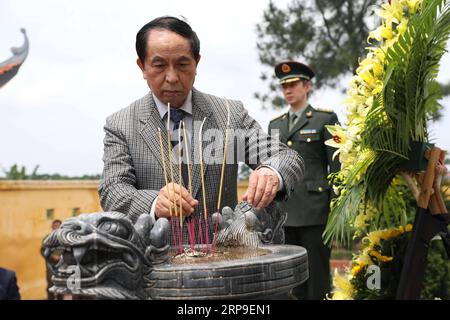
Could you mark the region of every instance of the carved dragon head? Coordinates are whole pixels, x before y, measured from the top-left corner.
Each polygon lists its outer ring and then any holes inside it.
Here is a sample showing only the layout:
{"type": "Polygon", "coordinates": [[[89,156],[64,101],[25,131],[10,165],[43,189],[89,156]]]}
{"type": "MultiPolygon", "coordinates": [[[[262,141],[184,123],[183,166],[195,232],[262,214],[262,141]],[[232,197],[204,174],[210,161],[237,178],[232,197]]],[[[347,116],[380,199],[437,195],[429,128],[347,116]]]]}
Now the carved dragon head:
{"type": "Polygon", "coordinates": [[[47,262],[52,269],[54,286],[51,290],[58,294],[71,294],[77,296],[113,299],[146,299],[145,288],[150,285],[148,278],[152,268],[152,264],[161,263],[167,259],[168,246],[166,242],[169,222],[165,219],[159,219],[155,222],[151,216],[146,214],[140,216],[135,224],[124,214],[117,212],[103,212],[99,213],[83,214],[77,217],[68,219],[56,230],[46,237],[43,242],[44,252],[47,262]],[[52,267],[49,258],[54,250],[58,250],[63,254],[57,266],[52,267]]]}

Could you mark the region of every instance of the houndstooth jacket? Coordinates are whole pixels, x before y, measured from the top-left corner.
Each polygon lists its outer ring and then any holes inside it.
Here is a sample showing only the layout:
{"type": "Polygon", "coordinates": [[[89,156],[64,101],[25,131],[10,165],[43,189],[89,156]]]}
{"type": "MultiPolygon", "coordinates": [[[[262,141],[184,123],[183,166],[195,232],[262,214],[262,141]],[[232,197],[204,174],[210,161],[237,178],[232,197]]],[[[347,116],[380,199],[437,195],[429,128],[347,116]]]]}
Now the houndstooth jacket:
{"type": "MultiPolygon", "coordinates": [[[[134,222],[142,213],[149,213],[154,200],[165,183],[158,128],[162,129],[164,150],[167,150],[168,141],[165,126],[158,112],[156,105],[150,92],[142,98],[107,118],[105,127],[104,150],[104,168],[99,187],[99,192],[102,208],[106,211],[117,211],[127,214],[134,222]]],[[[230,108],[230,128],[241,132],[228,140],[227,157],[222,194],[221,207],[226,206],[234,207],[237,203],[237,185],[238,161],[246,162],[253,170],[262,165],[268,165],[277,170],[283,179],[284,189],[278,193],[277,198],[286,200],[294,190],[293,189],[303,176],[305,164],[299,155],[262,131],[260,125],[251,118],[241,102],[224,99],[192,89],[193,129],[190,156],[193,197],[199,200],[199,208],[195,211],[196,216],[203,215],[202,190],[201,185],[199,139],[199,123],[206,117],[202,132],[214,129],[225,133],[227,121],[227,100],[230,108]],[[260,145],[262,141],[278,146],[279,152],[268,152],[260,145]],[[244,146],[246,154],[239,156],[237,145],[244,146]]],[[[204,171],[207,211],[209,215],[217,210],[217,205],[222,163],[205,162],[204,171]]],[[[174,181],[180,181],[178,165],[174,164],[174,181]]],[[[221,146],[215,153],[223,156],[223,141],[221,146]]],[[[203,141],[203,150],[211,146],[203,141]]],[[[165,160],[168,165],[168,156],[166,151],[165,160]]],[[[212,222],[208,225],[212,230],[212,222]]]]}

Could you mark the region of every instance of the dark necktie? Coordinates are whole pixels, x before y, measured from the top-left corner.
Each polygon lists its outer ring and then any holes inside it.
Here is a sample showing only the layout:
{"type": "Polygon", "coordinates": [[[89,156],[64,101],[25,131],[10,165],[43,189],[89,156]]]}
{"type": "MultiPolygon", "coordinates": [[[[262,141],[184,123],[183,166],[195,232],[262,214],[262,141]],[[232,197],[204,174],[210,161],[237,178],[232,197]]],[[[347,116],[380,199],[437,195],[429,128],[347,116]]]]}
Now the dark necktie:
{"type": "Polygon", "coordinates": [[[298,117],[296,114],[291,114],[289,118],[290,118],[289,121],[290,119],[289,124],[289,130],[290,132],[293,128],[295,124],[298,117]]]}
{"type": "MultiPolygon", "coordinates": [[[[183,147],[184,149],[183,141],[184,137],[183,135],[183,131],[182,133],[180,141],[178,141],[178,132],[176,132],[180,127],[180,123],[186,113],[184,110],[178,109],[172,109],[171,107],[170,112],[170,118],[173,123],[174,123],[174,127],[172,131],[174,135],[171,135],[171,141],[172,147],[173,147],[177,146],[179,142],[180,144],[179,148],[181,148],[181,155],[183,158],[183,147]],[[176,138],[174,141],[173,139],[176,134],[176,138]]],[[[188,186],[188,170],[187,165],[183,160],[182,165],[182,176],[184,185],[187,190],[188,186]]]]}
{"type": "MultiPolygon", "coordinates": [[[[180,125],[180,123],[186,113],[184,110],[178,109],[172,109],[171,107],[170,114],[170,120],[172,120],[173,121],[175,125],[173,129],[173,131],[179,129],[180,125]]],[[[178,141],[177,142],[178,144],[178,141]]]]}

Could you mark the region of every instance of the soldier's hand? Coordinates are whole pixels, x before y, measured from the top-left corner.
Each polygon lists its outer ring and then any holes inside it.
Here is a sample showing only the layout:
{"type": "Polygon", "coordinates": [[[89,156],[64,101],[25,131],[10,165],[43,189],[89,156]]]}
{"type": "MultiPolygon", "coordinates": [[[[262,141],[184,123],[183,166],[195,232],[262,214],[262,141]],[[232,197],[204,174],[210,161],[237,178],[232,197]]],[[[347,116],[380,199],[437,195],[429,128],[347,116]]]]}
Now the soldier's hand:
{"type": "Polygon", "coordinates": [[[155,217],[170,217],[172,212],[172,216],[176,216],[177,212],[179,217],[180,205],[180,200],[181,198],[182,214],[184,216],[188,216],[192,214],[194,210],[198,205],[198,201],[192,198],[186,189],[182,185],[180,191],[180,185],[175,183],[169,183],[169,184],[160,189],[157,199],[157,202],[155,208],[155,217]]]}
{"type": "Polygon", "coordinates": [[[264,208],[270,204],[275,197],[279,189],[279,181],[277,173],[273,170],[266,167],[264,167],[252,172],[249,179],[249,185],[247,191],[243,196],[241,200],[246,201],[258,210],[264,208]]]}

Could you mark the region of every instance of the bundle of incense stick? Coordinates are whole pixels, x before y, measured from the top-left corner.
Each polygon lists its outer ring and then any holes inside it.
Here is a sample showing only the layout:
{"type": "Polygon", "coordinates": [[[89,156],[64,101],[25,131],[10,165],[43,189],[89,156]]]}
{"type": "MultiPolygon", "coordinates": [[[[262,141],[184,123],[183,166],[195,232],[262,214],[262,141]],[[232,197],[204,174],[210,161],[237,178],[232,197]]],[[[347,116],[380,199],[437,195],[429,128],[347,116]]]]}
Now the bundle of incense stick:
{"type": "MultiPolygon", "coordinates": [[[[188,143],[187,134],[184,122],[183,121],[181,122],[180,131],[182,126],[183,130],[184,140],[185,147],[183,148],[185,149],[184,156],[186,157],[188,176],[188,191],[192,198],[192,185],[191,181],[190,160],[189,161],[190,157],[188,150],[188,143]]],[[[190,215],[187,219],[187,225],[189,241],[190,246],[192,251],[194,251],[195,247],[195,218],[194,221],[190,215]]],[[[180,166],[181,168],[181,163],[180,166]]]]}
{"type": "MultiPolygon", "coordinates": [[[[173,163],[171,154],[172,150],[170,123],[170,103],[168,104],[167,125],[167,134],[168,148],[167,153],[169,162],[170,184],[167,169],[167,165],[165,159],[165,153],[163,144],[162,131],[158,128],[159,133],[160,151],[162,160],[165,183],[170,203],[169,209],[170,215],[173,246],[176,250],[176,254],[183,254],[183,229],[184,219],[182,205],[182,196],[181,198],[183,184],[182,173],[182,149],[179,145],[178,152],[179,178],[179,199],[177,207],[173,163]]],[[[203,149],[202,140],[203,130],[203,126],[206,120],[205,116],[199,130],[200,166],[201,176],[202,197],[204,213],[203,217],[205,222],[205,247],[203,243],[202,215],[199,215],[198,224],[198,236],[195,235],[195,212],[187,218],[187,225],[188,239],[191,251],[195,251],[196,237],[198,240],[199,249],[203,252],[209,253],[210,249],[208,218],[206,202],[206,194],[204,176],[203,149]]],[[[185,123],[181,121],[178,134],[178,140],[181,144],[181,132],[183,129],[184,145],[184,154],[187,163],[188,183],[187,190],[193,199],[192,191],[190,161],[190,156],[188,150],[188,141],[186,131],[185,123]]],[[[221,200],[227,149],[228,135],[228,130],[230,122],[230,113],[228,101],[226,102],[227,110],[227,124],[225,132],[224,152],[222,166],[217,207],[217,212],[220,212],[221,200]]],[[[216,236],[213,240],[212,252],[214,255],[216,246],[216,236]]],[[[216,219],[215,228],[215,235],[217,232],[219,219],[216,219]]]]}
{"type": "MultiPolygon", "coordinates": [[[[209,252],[209,231],[208,220],[206,202],[206,195],[204,179],[204,170],[203,157],[203,153],[202,134],[203,126],[206,120],[206,117],[205,117],[200,127],[199,132],[199,137],[200,159],[200,165],[201,179],[202,195],[203,207],[204,211],[205,229],[205,234],[206,252],[209,252]]],[[[201,230],[201,216],[199,219],[200,229],[199,233],[203,232],[201,230]]]]}
{"type": "MultiPolygon", "coordinates": [[[[224,101],[226,101],[227,113],[227,122],[225,130],[225,135],[223,158],[219,188],[218,200],[217,207],[217,213],[220,213],[221,203],[222,190],[226,161],[227,152],[228,138],[228,132],[230,124],[230,110],[229,105],[227,100],[224,101]]],[[[216,215],[215,227],[214,230],[213,247],[212,252],[214,256],[217,242],[217,236],[219,221],[219,215],[216,215]]]]}

